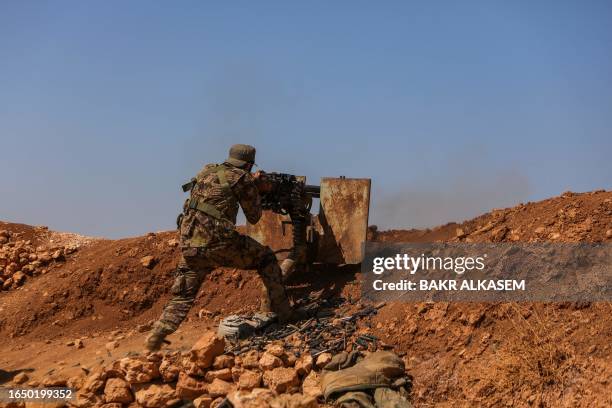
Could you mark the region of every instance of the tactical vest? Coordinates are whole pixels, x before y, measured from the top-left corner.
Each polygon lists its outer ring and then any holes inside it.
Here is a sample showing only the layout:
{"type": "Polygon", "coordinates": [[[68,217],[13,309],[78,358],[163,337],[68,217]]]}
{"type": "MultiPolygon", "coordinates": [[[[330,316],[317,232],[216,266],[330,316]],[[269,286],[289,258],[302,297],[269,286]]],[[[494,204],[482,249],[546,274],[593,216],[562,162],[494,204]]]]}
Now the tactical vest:
{"type": "MultiPolygon", "coordinates": [[[[198,178],[194,177],[187,183],[182,186],[184,192],[191,191],[191,196],[187,204],[187,208],[200,211],[219,220],[229,221],[220,210],[213,205],[204,201],[201,197],[194,196],[193,191],[192,190],[199,181],[198,178]]],[[[216,172],[218,183],[227,199],[231,202],[235,203],[238,201],[230,185],[227,180],[226,173],[227,168],[225,164],[218,164],[197,175],[201,178],[216,172]]]]}

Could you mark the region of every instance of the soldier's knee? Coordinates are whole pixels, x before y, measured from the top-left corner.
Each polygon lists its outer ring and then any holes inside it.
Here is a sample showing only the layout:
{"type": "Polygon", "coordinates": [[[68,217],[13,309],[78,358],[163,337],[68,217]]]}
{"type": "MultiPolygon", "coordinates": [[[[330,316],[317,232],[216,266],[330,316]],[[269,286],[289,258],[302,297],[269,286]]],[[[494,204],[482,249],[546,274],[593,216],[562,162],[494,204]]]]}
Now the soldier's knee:
{"type": "Polygon", "coordinates": [[[172,295],[177,296],[184,298],[195,298],[199,289],[200,285],[200,281],[197,275],[193,274],[179,273],[176,277],[171,290],[172,295]]]}
{"type": "Polygon", "coordinates": [[[270,248],[266,248],[266,249],[261,259],[260,265],[258,265],[262,268],[264,268],[272,264],[278,264],[277,258],[273,252],[270,248]]]}

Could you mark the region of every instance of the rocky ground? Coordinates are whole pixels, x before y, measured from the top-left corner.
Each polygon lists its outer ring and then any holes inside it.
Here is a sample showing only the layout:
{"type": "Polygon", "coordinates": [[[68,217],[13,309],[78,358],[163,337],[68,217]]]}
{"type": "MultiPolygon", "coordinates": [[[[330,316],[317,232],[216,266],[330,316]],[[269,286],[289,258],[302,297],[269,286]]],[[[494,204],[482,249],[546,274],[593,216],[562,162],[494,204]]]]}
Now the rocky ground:
{"type": "MultiPolygon", "coordinates": [[[[411,397],[414,406],[612,406],[612,357],[611,353],[612,323],[610,303],[567,304],[561,303],[463,303],[390,303],[358,321],[358,333],[376,337],[403,358],[407,372],[414,378],[411,397]]],[[[0,385],[14,385],[15,380],[38,385],[53,378],[87,377],[113,367],[124,358],[141,358],[129,353],[140,352],[146,332],[165,304],[178,254],[174,232],[151,233],[146,236],[119,240],[96,240],[18,224],[0,223],[0,254],[0,275],[6,288],[0,291],[0,335],[4,340],[0,345],[0,385]]],[[[580,194],[568,193],[541,202],[522,204],[512,208],[495,210],[469,221],[426,230],[382,231],[370,228],[370,238],[382,241],[430,242],[436,241],[515,242],[612,242],[612,192],[600,191],[580,194]]],[[[172,337],[168,352],[187,356],[202,333],[215,328],[222,315],[256,311],[259,299],[259,279],[253,271],[218,269],[207,278],[186,323],[172,337]]],[[[330,268],[317,267],[307,276],[298,276],[289,285],[289,294],[296,300],[310,295],[325,298],[344,298],[357,310],[361,307],[359,283],[361,279],[358,267],[330,268]]],[[[129,382],[119,375],[98,380],[91,391],[102,402],[106,389],[125,389],[125,384],[110,378],[129,382]]],[[[167,384],[176,391],[179,382],[157,381],[160,388],[167,384]]],[[[129,385],[130,395],[137,400],[140,388],[129,385]]],[[[154,364],[161,364],[166,355],[158,356],[154,364]]],[[[295,368],[295,364],[283,362],[283,368],[295,368]]],[[[240,383],[233,375],[230,388],[240,383]]],[[[298,373],[300,383],[306,378],[298,373]]],[[[350,307],[340,313],[351,313],[350,307]]]]}

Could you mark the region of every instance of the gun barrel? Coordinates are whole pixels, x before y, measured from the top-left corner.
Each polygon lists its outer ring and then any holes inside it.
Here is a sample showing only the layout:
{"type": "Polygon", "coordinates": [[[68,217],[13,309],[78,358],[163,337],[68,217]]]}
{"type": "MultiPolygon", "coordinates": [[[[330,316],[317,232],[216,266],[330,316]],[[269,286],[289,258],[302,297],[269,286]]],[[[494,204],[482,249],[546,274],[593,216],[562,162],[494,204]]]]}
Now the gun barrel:
{"type": "Polygon", "coordinates": [[[305,185],[304,191],[308,194],[315,198],[320,198],[320,186],[314,185],[305,185]]]}

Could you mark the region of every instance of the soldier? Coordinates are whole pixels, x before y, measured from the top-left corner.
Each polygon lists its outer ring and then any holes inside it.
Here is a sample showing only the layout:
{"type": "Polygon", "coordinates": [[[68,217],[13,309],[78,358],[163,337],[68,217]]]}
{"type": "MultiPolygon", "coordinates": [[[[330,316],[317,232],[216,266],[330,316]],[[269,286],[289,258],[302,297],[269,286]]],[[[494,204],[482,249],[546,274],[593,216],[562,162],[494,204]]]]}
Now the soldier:
{"type": "Polygon", "coordinates": [[[282,283],[281,270],[272,250],[249,237],[238,233],[235,228],[235,224],[239,204],[249,223],[257,223],[262,213],[259,190],[267,188],[260,178],[260,173],[250,174],[254,163],[256,150],[253,146],[239,144],[231,147],[228,160],[221,164],[207,164],[193,180],[182,188],[186,191],[191,191],[191,196],[185,203],[183,211],[178,220],[182,255],[171,291],[173,296],[164,309],[160,318],[155,324],[146,342],[147,349],[152,351],[160,348],[166,336],[176,330],[191,308],[204,277],[215,268],[221,266],[245,269],[256,269],[264,282],[261,309],[264,312],[275,312],[281,322],[289,320],[292,316],[292,311],[282,283]]]}

